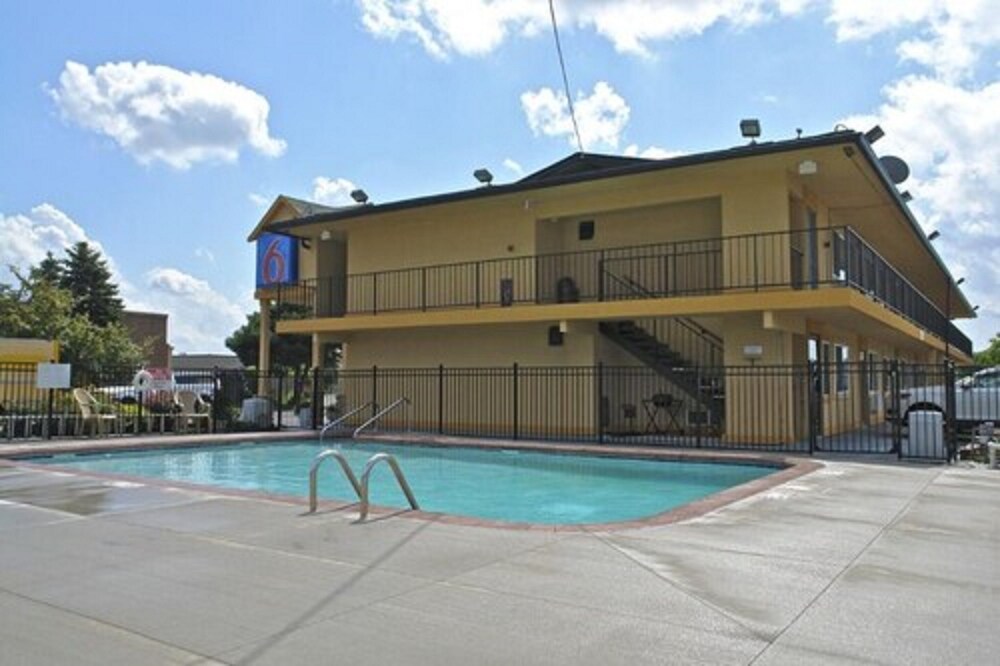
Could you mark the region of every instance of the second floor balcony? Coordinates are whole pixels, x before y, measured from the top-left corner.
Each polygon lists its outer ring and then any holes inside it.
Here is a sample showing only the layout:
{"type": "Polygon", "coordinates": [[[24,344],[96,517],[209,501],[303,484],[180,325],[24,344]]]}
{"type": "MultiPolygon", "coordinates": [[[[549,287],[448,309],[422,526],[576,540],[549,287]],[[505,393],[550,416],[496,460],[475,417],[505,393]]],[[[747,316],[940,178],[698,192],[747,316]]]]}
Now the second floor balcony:
{"type": "Polygon", "coordinates": [[[898,314],[971,356],[971,341],[953,325],[948,317],[851,227],[756,234],[655,244],[480,260],[305,280],[277,288],[277,299],[288,317],[319,318],[464,308],[497,308],[517,305],[612,301],[831,287],[848,287],[866,293],[898,314]]]}

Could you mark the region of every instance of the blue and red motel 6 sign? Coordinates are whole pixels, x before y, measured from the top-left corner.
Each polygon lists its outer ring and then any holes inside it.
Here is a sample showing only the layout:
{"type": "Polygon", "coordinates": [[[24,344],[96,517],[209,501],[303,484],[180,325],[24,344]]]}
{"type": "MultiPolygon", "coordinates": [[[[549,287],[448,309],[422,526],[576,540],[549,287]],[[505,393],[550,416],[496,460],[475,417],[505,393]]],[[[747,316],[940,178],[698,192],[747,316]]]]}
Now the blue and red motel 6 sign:
{"type": "Polygon", "coordinates": [[[266,233],[260,236],[257,241],[257,259],[256,282],[257,287],[267,287],[297,282],[298,276],[298,239],[288,236],[266,233]]]}

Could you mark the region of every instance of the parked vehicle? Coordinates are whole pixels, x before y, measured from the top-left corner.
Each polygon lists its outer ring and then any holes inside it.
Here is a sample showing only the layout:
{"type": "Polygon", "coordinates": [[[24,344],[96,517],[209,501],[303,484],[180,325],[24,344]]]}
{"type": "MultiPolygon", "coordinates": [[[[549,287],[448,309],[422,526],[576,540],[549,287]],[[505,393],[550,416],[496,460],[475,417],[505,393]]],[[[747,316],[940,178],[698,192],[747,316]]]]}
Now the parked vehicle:
{"type": "MultiPolygon", "coordinates": [[[[954,420],[961,424],[976,424],[988,421],[1000,422],[1000,365],[979,371],[956,382],[955,391],[954,420]]],[[[900,410],[906,423],[910,412],[917,410],[947,412],[948,401],[946,387],[941,384],[902,390],[900,394],[900,410]]]]}

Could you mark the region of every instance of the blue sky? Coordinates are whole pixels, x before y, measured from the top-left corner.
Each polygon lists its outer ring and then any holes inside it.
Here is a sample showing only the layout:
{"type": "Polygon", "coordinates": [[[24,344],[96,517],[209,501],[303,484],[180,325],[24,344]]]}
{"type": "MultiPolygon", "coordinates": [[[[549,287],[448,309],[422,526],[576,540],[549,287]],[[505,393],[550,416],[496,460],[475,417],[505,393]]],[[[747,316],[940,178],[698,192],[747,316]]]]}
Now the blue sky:
{"type": "MultiPolygon", "coordinates": [[[[471,171],[485,165],[503,182],[563,157],[572,150],[545,0],[316,0],[308,2],[129,3],[97,2],[3,3],[0,10],[0,264],[25,265],[78,239],[97,241],[111,259],[129,306],[170,312],[172,341],[180,351],[214,351],[252,307],[253,252],[243,239],[278,193],[339,203],[355,184],[379,201],[473,186],[471,171]]],[[[1000,21],[987,2],[888,2],[876,12],[859,0],[556,0],[567,63],[588,151],[658,155],[714,149],[739,143],[738,120],[760,116],[768,140],[827,131],[840,121],[862,130],[879,121],[888,135],[876,148],[910,160],[915,210],[927,229],[940,229],[939,251],[967,281],[966,292],[981,307],[979,320],[961,325],[981,348],[1000,328],[1000,232],[995,218],[1000,205],[1000,21]]]]}

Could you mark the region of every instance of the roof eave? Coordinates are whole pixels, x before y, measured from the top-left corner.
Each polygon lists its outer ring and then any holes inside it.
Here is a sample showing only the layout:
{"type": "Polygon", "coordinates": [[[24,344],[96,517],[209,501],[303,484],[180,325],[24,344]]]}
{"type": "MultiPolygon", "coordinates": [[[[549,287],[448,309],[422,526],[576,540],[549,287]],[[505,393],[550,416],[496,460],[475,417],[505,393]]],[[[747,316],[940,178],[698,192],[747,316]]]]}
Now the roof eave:
{"type": "Polygon", "coordinates": [[[975,318],[975,311],[958,285],[947,266],[936,250],[932,243],[927,237],[922,228],[903,199],[898,189],[891,179],[869,143],[862,134],[858,134],[858,138],[855,142],[865,156],[870,165],[876,173],[899,211],[948,279],[949,283],[949,288],[959,299],[958,305],[964,306],[967,315],[971,318],[975,318]]]}
{"type": "Polygon", "coordinates": [[[267,229],[276,233],[297,227],[326,222],[334,222],[388,212],[528,191],[655,171],[695,166],[733,159],[739,159],[846,143],[855,143],[861,133],[849,131],[841,131],[812,137],[769,143],[761,143],[646,162],[598,171],[553,178],[535,182],[517,182],[419,197],[380,204],[372,204],[334,213],[326,213],[275,223],[267,229]]]}

